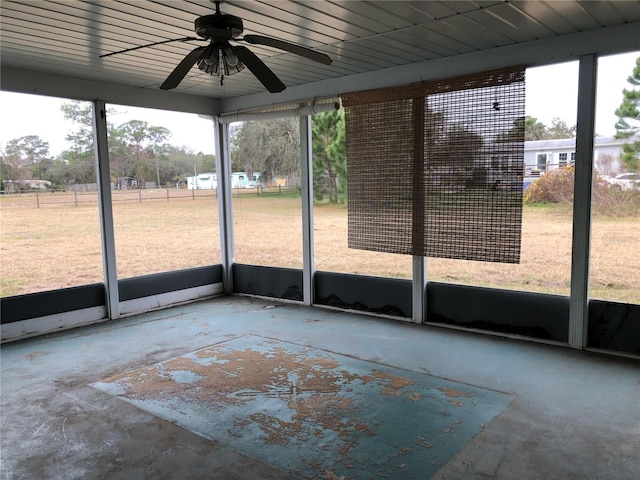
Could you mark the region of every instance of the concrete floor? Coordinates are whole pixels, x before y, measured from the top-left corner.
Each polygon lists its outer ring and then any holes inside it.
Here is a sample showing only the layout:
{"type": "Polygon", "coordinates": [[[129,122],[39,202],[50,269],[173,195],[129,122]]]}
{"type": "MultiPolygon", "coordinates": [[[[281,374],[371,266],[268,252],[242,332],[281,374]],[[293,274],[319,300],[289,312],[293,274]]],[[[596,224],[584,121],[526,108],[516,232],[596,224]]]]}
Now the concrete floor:
{"type": "Polygon", "coordinates": [[[2,346],[2,454],[2,479],[283,479],[288,475],[152,415],[88,385],[93,382],[243,335],[252,334],[307,346],[511,394],[515,397],[505,410],[434,476],[438,479],[636,479],[640,477],[640,364],[636,361],[573,351],[567,349],[318,309],[288,305],[240,297],[224,297],[2,346]]]}

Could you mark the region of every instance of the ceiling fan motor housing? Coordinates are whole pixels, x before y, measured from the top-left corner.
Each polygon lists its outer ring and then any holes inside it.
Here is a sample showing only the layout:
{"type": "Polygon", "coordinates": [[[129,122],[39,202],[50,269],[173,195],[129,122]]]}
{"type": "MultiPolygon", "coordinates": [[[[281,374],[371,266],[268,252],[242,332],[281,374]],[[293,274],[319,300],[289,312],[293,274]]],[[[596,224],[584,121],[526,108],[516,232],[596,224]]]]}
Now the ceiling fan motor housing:
{"type": "Polygon", "coordinates": [[[236,16],[224,14],[214,14],[199,17],[195,21],[195,31],[197,35],[206,39],[217,37],[219,37],[220,30],[229,32],[230,36],[227,39],[236,38],[242,34],[243,30],[243,23],[242,19],[236,16]]]}

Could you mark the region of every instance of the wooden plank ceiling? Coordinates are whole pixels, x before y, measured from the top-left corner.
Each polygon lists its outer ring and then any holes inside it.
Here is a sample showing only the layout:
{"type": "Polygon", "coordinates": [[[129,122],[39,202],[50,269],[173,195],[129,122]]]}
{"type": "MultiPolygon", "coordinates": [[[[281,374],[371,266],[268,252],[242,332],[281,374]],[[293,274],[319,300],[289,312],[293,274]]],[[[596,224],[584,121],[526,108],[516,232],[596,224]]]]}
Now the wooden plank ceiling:
{"type": "MultiPolygon", "coordinates": [[[[230,0],[222,3],[221,11],[244,19],[244,33],[268,36],[299,44],[329,55],[334,61],[329,67],[273,48],[243,43],[262,59],[288,87],[361,73],[541,39],[640,21],[640,9],[637,1],[499,1],[258,1],[230,0]]],[[[99,55],[144,44],[194,35],[193,22],[198,16],[213,14],[215,6],[209,0],[90,0],[3,0],[1,6],[1,39],[0,55],[2,66],[145,88],[156,89],[184,56],[201,42],[174,42],[101,59],[99,55]]],[[[264,88],[247,69],[227,79],[221,87],[219,77],[209,76],[194,67],[176,90],[191,95],[223,99],[264,92],[264,88]]]]}

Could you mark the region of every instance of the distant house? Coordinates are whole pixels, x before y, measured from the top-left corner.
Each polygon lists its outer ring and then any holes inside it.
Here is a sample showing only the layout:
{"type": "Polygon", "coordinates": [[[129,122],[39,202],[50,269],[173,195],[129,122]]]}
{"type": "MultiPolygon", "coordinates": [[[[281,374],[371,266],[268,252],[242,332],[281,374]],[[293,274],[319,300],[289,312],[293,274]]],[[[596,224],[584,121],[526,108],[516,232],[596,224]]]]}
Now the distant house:
{"type": "Polygon", "coordinates": [[[203,173],[196,176],[191,176],[187,177],[187,187],[189,190],[206,189],[217,189],[217,173],[203,173]]]}
{"type": "Polygon", "coordinates": [[[251,176],[244,172],[232,172],[232,188],[251,188],[255,187],[260,184],[261,180],[261,172],[253,172],[251,176]]]}
{"type": "Polygon", "coordinates": [[[5,192],[10,193],[18,193],[24,191],[31,191],[46,190],[52,186],[50,181],[34,179],[27,179],[25,180],[4,180],[4,186],[5,192]]]}
{"type": "Polygon", "coordinates": [[[138,180],[133,177],[124,176],[126,177],[118,177],[115,185],[115,189],[120,190],[124,190],[138,188],[138,180]]]}
{"type": "MultiPolygon", "coordinates": [[[[525,142],[524,150],[525,170],[525,176],[537,176],[545,172],[575,163],[575,138],[565,139],[530,141],[525,142]]],[[[629,139],[617,139],[611,136],[594,138],[594,160],[595,164],[607,154],[612,159],[610,167],[613,173],[618,173],[620,169],[619,157],[622,151],[622,144],[640,140],[640,136],[636,136],[629,139]]]]}
{"type": "MultiPolygon", "coordinates": [[[[186,178],[187,188],[191,190],[196,189],[217,189],[217,173],[203,173],[196,176],[190,176],[186,178]]],[[[233,172],[231,175],[231,184],[232,188],[252,188],[257,186],[261,180],[261,174],[258,172],[254,172],[251,176],[244,172],[233,172]]]]}

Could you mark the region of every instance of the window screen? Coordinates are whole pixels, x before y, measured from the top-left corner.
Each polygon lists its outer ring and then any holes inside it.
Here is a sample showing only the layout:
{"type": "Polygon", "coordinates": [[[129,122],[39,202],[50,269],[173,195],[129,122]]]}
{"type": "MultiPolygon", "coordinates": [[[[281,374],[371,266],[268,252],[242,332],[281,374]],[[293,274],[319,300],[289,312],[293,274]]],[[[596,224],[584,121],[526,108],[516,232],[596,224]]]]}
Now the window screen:
{"type": "Polygon", "coordinates": [[[343,95],[346,117],[349,206],[349,228],[348,243],[350,248],[424,256],[510,263],[519,262],[522,212],[522,180],[524,169],[524,131],[525,81],[524,66],[451,79],[428,82],[401,87],[360,92],[343,95]]]}

